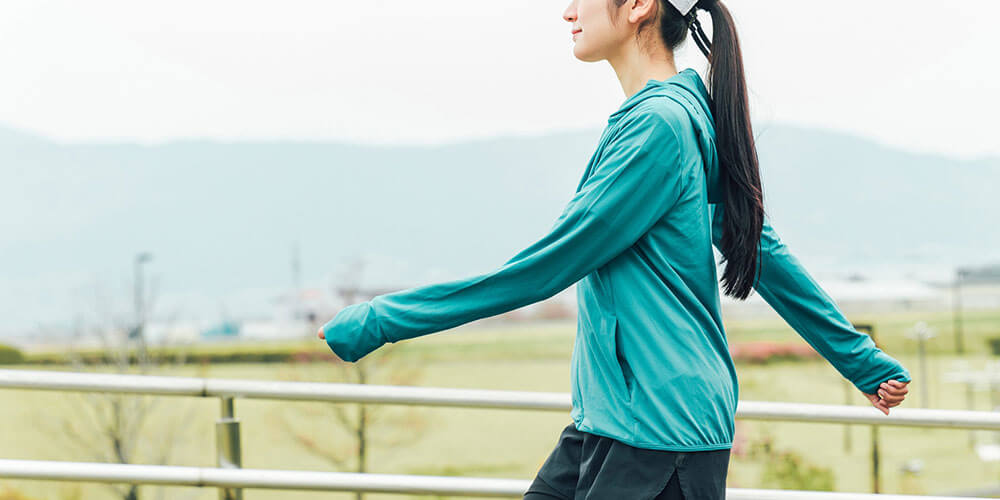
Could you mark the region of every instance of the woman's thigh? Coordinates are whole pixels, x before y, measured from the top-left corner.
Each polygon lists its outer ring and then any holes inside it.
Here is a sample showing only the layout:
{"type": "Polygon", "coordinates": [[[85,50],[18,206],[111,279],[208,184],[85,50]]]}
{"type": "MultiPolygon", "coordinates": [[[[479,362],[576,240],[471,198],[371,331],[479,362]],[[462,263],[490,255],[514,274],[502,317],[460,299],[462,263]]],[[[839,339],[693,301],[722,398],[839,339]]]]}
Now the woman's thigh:
{"type": "Polygon", "coordinates": [[[550,500],[554,498],[561,500],[573,500],[579,474],[583,436],[572,423],[564,428],[558,439],[556,446],[544,462],[524,496],[524,500],[550,500]]]}

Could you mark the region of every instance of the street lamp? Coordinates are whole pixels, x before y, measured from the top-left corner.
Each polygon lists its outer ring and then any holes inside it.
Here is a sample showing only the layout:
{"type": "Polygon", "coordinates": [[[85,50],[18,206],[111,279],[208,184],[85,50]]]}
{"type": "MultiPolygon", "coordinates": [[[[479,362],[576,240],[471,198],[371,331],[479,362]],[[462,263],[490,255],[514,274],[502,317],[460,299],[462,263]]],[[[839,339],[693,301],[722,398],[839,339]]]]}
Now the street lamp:
{"type": "Polygon", "coordinates": [[[953,319],[956,353],[961,355],[964,354],[963,331],[961,312],[961,287],[963,279],[968,273],[967,269],[959,268],[956,272],[953,288],[954,292],[953,301],[953,319]]]}
{"type": "MultiPolygon", "coordinates": [[[[936,336],[933,330],[923,321],[919,321],[912,328],[907,331],[906,336],[918,340],[918,351],[921,374],[921,380],[927,381],[928,373],[926,363],[926,341],[936,336]]],[[[918,384],[921,388],[922,408],[928,408],[928,397],[927,392],[929,384],[925,383],[918,384]]]]}
{"type": "Polygon", "coordinates": [[[142,265],[152,260],[152,255],[148,252],[141,252],[136,255],[134,261],[134,297],[135,319],[135,327],[129,334],[129,338],[138,338],[143,348],[145,348],[145,341],[144,330],[145,316],[143,294],[143,284],[142,265]]]}

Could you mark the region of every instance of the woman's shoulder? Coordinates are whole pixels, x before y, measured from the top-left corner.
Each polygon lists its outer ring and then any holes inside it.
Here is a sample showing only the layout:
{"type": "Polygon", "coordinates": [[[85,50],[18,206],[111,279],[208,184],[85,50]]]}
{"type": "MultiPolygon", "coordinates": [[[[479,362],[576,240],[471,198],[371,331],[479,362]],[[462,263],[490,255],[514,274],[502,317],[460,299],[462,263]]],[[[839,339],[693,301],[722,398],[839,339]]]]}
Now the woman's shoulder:
{"type": "Polygon", "coordinates": [[[622,127],[643,126],[663,126],[668,125],[671,130],[678,131],[691,125],[687,110],[681,102],[667,92],[663,92],[648,97],[631,109],[618,124],[622,127]]]}

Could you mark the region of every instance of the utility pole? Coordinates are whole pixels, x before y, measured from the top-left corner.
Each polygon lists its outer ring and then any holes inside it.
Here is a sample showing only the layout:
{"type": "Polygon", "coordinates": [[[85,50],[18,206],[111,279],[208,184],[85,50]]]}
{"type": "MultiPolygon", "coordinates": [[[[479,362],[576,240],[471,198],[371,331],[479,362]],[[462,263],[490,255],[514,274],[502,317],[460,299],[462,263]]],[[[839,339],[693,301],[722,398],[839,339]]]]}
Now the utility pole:
{"type": "Polygon", "coordinates": [[[144,283],[142,271],[143,271],[143,265],[152,259],[152,255],[148,252],[141,252],[134,257],[134,303],[135,325],[134,329],[130,332],[129,337],[138,339],[140,346],[140,353],[145,353],[146,347],[146,342],[144,328],[146,319],[145,314],[144,292],[143,287],[144,283]]]}
{"type": "Polygon", "coordinates": [[[966,272],[964,268],[957,268],[954,283],[953,318],[956,354],[964,354],[962,314],[961,297],[961,287],[963,278],[966,272]]]}
{"type": "Polygon", "coordinates": [[[301,286],[301,262],[298,241],[292,243],[291,265],[292,271],[293,291],[291,303],[293,317],[296,321],[304,316],[301,304],[302,287],[301,286]]]}

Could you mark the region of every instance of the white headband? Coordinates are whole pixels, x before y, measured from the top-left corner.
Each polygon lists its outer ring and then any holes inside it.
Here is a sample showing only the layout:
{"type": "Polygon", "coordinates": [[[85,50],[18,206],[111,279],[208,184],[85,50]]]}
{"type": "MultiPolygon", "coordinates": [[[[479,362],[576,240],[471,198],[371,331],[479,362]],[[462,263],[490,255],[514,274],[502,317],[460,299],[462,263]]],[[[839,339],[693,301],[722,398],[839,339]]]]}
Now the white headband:
{"type": "Polygon", "coordinates": [[[683,15],[686,16],[696,4],[698,0],[669,0],[672,5],[683,15]]]}

